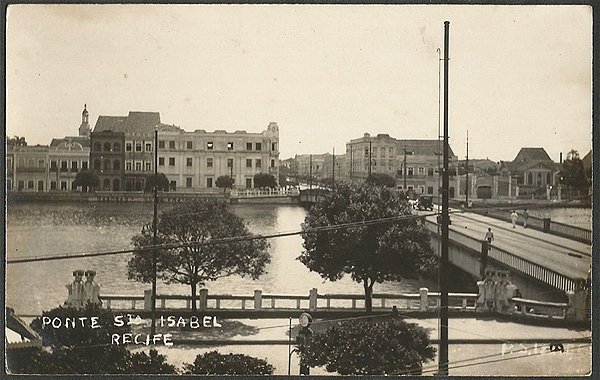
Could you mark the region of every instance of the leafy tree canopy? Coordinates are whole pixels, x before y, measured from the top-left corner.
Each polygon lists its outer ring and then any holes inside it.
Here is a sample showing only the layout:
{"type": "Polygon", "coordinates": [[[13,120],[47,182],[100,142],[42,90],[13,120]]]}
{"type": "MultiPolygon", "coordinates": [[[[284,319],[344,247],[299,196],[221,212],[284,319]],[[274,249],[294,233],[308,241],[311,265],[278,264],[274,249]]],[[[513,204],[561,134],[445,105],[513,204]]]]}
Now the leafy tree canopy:
{"type": "Polygon", "coordinates": [[[229,188],[229,189],[233,188],[235,181],[232,177],[228,176],[219,176],[216,181],[216,183],[215,183],[217,187],[225,189],[229,188]]]}
{"type": "Polygon", "coordinates": [[[153,191],[155,183],[159,184],[158,185],[158,191],[169,191],[170,182],[169,181],[165,174],[161,173],[157,173],[156,181],[154,175],[150,175],[146,177],[144,192],[149,192],[153,191]]]}
{"type": "Polygon", "coordinates": [[[77,174],[74,180],[74,185],[77,187],[82,187],[86,192],[88,188],[94,188],[99,187],[100,181],[97,175],[94,171],[88,170],[80,170],[77,174]]]}
{"type": "Polygon", "coordinates": [[[387,174],[381,173],[373,173],[366,179],[366,183],[375,185],[380,186],[382,186],[394,188],[396,187],[396,183],[395,179],[391,176],[387,174]]]}
{"type": "Polygon", "coordinates": [[[254,176],[254,187],[257,188],[264,188],[268,187],[271,188],[275,188],[277,187],[277,183],[275,178],[273,175],[264,173],[259,173],[254,176]]]}
{"type": "MultiPolygon", "coordinates": [[[[180,244],[184,246],[176,248],[159,250],[157,254],[157,276],[167,284],[176,283],[189,285],[191,289],[192,309],[196,308],[196,292],[198,286],[203,286],[207,282],[232,275],[249,276],[254,279],[260,276],[271,259],[267,250],[268,244],[265,239],[246,240],[222,244],[197,245],[211,240],[251,235],[242,218],[232,212],[225,203],[207,200],[201,200],[183,204],[162,213],[157,227],[159,244],[180,244]]],[[[152,231],[146,230],[132,238],[136,250],[128,264],[128,278],[143,282],[152,282],[152,251],[145,248],[153,243],[152,231]]]]}
{"type": "Polygon", "coordinates": [[[364,185],[359,187],[344,183],[336,187],[336,191],[328,192],[320,202],[309,210],[302,227],[304,231],[311,228],[386,218],[407,217],[406,219],[372,225],[338,229],[314,233],[302,233],[305,251],[297,258],[312,271],[319,273],[322,277],[331,281],[336,281],[348,273],[355,282],[364,284],[366,310],[371,311],[371,303],[373,284],[385,281],[399,281],[403,278],[413,278],[428,271],[436,261],[430,242],[429,232],[421,219],[411,217],[412,211],[402,193],[386,187],[364,185]]]}
{"type": "Polygon", "coordinates": [[[273,366],[267,363],[265,360],[242,354],[221,354],[215,351],[197,355],[192,364],[184,364],[184,370],[186,374],[203,375],[271,375],[274,370],[273,366]]]}
{"type": "Polygon", "coordinates": [[[563,163],[563,167],[560,174],[561,178],[561,183],[578,192],[583,191],[588,187],[588,180],[585,171],[583,161],[579,157],[577,150],[571,150],[568,154],[566,159],[563,163]]]}
{"type": "Polygon", "coordinates": [[[303,348],[301,355],[309,366],[324,366],[330,372],[336,372],[341,375],[399,375],[406,374],[417,375],[421,374],[422,364],[433,359],[436,351],[430,344],[427,330],[413,323],[408,323],[398,319],[378,321],[351,320],[340,323],[321,333],[313,334],[310,339],[310,343],[303,348]]]}

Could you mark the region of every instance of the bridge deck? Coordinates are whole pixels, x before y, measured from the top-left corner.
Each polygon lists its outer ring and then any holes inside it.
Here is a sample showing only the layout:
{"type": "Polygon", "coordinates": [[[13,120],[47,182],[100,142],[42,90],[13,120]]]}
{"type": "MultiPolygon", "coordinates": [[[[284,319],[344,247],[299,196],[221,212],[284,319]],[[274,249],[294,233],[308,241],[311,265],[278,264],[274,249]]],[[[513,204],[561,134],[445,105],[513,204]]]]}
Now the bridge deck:
{"type": "MultiPolygon", "coordinates": [[[[455,213],[450,216],[452,222],[450,229],[467,235],[475,239],[482,240],[488,228],[491,227],[495,238],[492,245],[571,278],[586,278],[591,265],[591,246],[580,242],[520,226],[513,228],[511,224],[500,220],[472,213],[455,213]]],[[[428,220],[435,223],[435,216],[430,216],[428,220]]]]}

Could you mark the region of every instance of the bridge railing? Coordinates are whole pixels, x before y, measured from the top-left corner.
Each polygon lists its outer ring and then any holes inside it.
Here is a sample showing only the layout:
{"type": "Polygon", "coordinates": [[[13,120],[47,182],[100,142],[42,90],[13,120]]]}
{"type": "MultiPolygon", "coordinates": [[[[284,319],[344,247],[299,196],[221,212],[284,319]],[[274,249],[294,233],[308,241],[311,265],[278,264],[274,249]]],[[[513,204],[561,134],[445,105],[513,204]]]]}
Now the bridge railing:
{"type": "Polygon", "coordinates": [[[591,242],[592,237],[591,230],[589,230],[582,228],[562,223],[550,220],[550,231],[555,234],[564,237],[588,243],[591,242]]]}
{"type": "Polygon", "coordinates": [[[545,302],[514,297],[510,300],[514,303],[516,309],[515,313],[525,316],[546,318],[553,319],[557,318],[560,319],[566,319],[568,310],[570,306],[566,303],[559,303],[545,302]]]}
{"type": "Polygon", "coordinates": [[[233,198],[247,198],[270,197],[288,197],[297,196],[300,194],[298,189],[293,188],[289,189],[283,188],[268,189],[242,189],[244,190],[233,189],[229,195],[233,198]]]}
{"type": "Polygon", "coordinates": [[[542,282],[564,291],[575,290],[575,280],[533,262],[490,244],[488,252],[488,257],[493,259],[502,264],[542,282]]]}

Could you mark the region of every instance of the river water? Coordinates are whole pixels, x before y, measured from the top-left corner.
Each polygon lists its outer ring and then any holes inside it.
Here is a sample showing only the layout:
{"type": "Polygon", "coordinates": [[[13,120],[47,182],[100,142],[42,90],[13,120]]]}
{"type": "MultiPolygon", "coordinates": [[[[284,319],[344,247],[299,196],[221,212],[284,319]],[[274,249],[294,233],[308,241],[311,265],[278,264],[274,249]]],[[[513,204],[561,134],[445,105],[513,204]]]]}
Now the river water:
{"type": "MultiPolygon", "coordinates": [[[[147,204],[20,203],[7,206],[7,222],[6,257],[11,258],[41,255],[59,255],[71,253],[126,249],[131,247],[131,238],[152,220],[152,206],[147,204]]],[[[72,271],[76,269],[93,269],[97,271],[96,281],[101,285],[101,294],[117,294],[140,295],[151,285],[127,280],[127,262],[131,256],[127,254],[107,256],[13,264],[6,267],[6,305],[15,309],[18,314],[40,314],[42,310],[54,308],[66,300],[67,292],[65,285],[72,281],[72,271]]],[[[302,294],[306,296],[311,288],[317,288],[320,293],[344,293],[363,294],[362,285],[354,282],[347,276],[336,282],[324,281],[317,273],[311,272],[295,258],[303,251],[301,236],[295,235],[270,240],[271,261],[265,273],[257,281],[237,276],[220,279],[206,285],[211,294],[253,294],[254,289],[261,289],[265,293],[302,294]]],[[[306,214],[305,208],[289,205],[234,205],[233,210],[247,221],[250,230],[254,233],[265,234],[299,230],[306,214]]],[[[423,279],[375,284],[375,292],[416,292],[422,285],[436,290],[435,282],[423,279]]],[[[182,285],[165,285],[158,282],[158,294],[190,294],[190,287],[182,285]]]]}

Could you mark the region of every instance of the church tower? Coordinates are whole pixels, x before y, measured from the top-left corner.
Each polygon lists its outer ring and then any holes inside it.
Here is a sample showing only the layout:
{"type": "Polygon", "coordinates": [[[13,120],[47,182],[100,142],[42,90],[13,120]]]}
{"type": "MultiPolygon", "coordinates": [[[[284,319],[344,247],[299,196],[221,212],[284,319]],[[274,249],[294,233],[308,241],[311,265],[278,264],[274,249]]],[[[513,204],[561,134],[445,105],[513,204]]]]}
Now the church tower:
{"type": "Polygon", "coordinates": [[[81,124],[79,128],[79,136],[91,137],[90,136],[91,132],[91,128],[88,120],[89,116],[86,105],[85,103],[84,108],[84,109],[82,113],[82,120],[81,124]]]}

